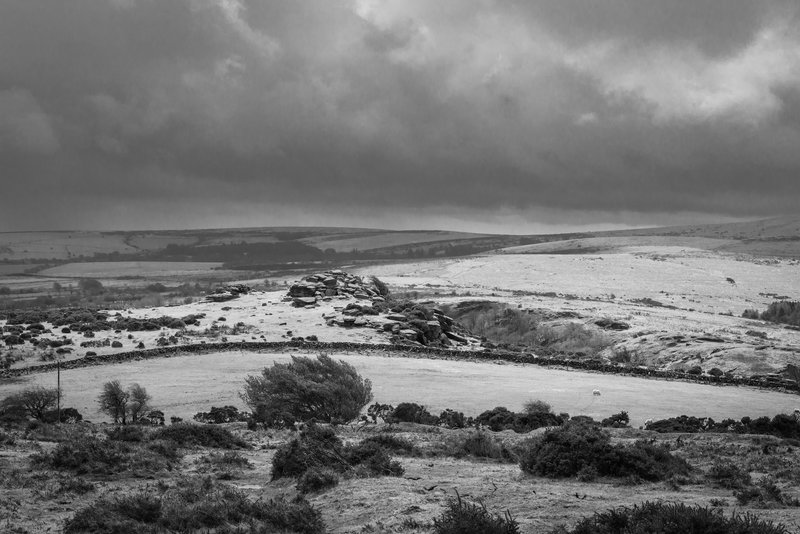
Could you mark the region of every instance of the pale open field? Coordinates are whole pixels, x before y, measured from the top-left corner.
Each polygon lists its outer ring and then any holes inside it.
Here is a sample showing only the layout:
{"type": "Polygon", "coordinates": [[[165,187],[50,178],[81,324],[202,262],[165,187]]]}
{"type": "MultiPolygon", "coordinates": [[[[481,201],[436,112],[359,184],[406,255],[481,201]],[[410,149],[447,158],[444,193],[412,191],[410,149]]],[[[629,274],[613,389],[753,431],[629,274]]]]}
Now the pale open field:
{"type": "MultiPolygon", "coordinates": [[[[374,400],[383,403],[418,402],[437,414],[447,407],[473,416],[498,405],[519,411],[524,402],[531,399],[540,399],[550,403],[555,411],[602,418],[623,410],[629,411],[633,426],[639,426],[648,418],[658,419],[684,414],[722,419],[789,413],[800,406],[800,397],[793,395],[748,388],[702,386],[695,384],[544,368],[538,366],[392,357],[350,354],[333,354],[355,366],[361,375],[372,380],[374,400]],[[593,389],[601,389],[602,396],[593,396],[593,389]]],[[[98,411],[95,400],[104,382],[117,379],[126,384],[136,382],[145,387],[153,397],[153,405],[169,416],[188,418],[199,411],[206,411],[212,406],[232,405],[245,408],[238,395],[246,375],[258,373],[275,362],[289,362],[290,354],[224,352],[201,355],[189,355],[62,371],[61,378],[66,405],[76,407],[86,418],[96,422],[106,420],[98,411]]],[[[0,385],[0,398],[32,384],[54,387],[57,376],[52,372],[34,375],[12,384],[0,385]]]]}

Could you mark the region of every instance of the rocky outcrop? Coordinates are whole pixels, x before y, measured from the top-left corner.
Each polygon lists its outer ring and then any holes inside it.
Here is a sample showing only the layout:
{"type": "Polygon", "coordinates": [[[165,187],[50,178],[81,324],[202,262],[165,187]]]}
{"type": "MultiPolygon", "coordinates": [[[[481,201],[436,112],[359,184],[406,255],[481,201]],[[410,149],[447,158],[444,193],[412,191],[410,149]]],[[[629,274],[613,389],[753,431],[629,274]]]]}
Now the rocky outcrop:
{"type": "Polygon", "coordinates": [[[213,302],[224,302],[238,298],[242,294],[247,294],[252,290],[249,286],[242,284],[232,284],[230,285],[222,286],[216,289],[214,293],[207,295],[206,300],[213,302]]]}
{"type": "Polygon", "coordinates": [[[286,300],[291,302],[298,307],[306,307],[315,305],[319,300],[330,300],[335,297],[350,298],[373,302],[380,302],[384,300],[377,288],[372,282],[366,282],[359,276],[350,274],[340,270],[332,270],[321,273],[313,274],[305,277],[290,287],[286,300]]]}

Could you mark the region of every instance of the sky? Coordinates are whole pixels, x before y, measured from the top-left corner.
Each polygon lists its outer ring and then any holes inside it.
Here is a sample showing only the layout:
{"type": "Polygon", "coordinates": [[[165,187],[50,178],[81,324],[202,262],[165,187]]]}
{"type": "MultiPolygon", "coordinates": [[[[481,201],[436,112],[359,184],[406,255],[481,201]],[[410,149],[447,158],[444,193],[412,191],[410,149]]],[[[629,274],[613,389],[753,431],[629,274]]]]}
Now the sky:
{"type": "Polygon", "coordinates": [[[402,229],[433,228],[504,233],[530,233],[726,221],[796,214],[800,205],[800,1],[787,0],[230,0],[3,0],[0,4],[0,231],[63,229],[129,230],[283,225],[346,226],[402,229]]]}

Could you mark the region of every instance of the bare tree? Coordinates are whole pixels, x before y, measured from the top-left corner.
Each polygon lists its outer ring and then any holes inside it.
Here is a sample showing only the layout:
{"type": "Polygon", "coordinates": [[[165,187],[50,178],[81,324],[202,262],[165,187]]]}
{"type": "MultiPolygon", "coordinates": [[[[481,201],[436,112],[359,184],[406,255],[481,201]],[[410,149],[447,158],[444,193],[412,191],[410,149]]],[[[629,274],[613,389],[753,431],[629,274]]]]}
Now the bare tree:
{"type": "Polygon", "coordinates": [[[137,423],[147,412],[150,409],[149,404],[151,397],[147,392],[145,388],[134,382],[127,390],[129,397],[129,403],[127,407],[127,411],[130,417],[131,423],[137,423]]]}
{"type": "Polygon", "coordinates": [[[113,418],[114,423],[119,423],[126,424],[127,420],[128,402],[131,395],[124,390],[118,379],[104,383],[102,392],[98,398],[101,410],[113,418]]]}

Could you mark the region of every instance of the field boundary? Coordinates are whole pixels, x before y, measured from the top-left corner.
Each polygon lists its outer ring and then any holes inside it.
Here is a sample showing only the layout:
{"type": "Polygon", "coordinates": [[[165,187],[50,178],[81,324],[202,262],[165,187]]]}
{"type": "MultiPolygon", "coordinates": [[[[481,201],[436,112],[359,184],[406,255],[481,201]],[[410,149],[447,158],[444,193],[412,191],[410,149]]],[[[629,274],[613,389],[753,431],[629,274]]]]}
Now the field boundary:
{"type": "Polygon", "coordinates": [[[0,380],[53,371],[60,367],[65,370],[139,360],[215,352],[252,351],[267,351],[284,352],[290,349],[299,349],[311,351],[359,351],[380,352],[408,357],[474,361],[494,361],[499,360],[512,363],[530,364],[546,367],[559,367],[567,369],[655,379],[677,380],[712,385],[746,386],[788,393],[800,394],[800,385],[787,381],[775,381],[759,378],[695,375],[674,371],[665,371],[624,366],[595,361],[582,361],[550,355],[538,355],[531,353],[493,350],[469,352],[449,349],[414,346],[343,342],[293,341],[207,343],[173,346],[88,356],[82,358],[15,369],[7,369],[0,372],[0,380]]]}

